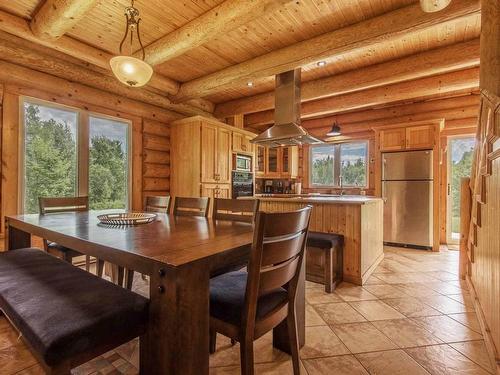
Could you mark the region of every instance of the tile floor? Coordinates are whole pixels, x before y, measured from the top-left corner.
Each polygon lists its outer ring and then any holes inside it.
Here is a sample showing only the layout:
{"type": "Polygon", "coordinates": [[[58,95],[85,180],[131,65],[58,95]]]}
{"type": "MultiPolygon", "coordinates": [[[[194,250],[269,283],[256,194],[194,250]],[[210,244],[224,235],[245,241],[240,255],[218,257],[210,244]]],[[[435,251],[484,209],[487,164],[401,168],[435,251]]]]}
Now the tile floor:
{"type": "MultiPolygon", "coordinates": [[[[457,279],[458,252],[445,250],[439,253],[393,248],[386,248],[386,257],[363,287],[344,283],[332,294],[325,294],[321,285],[307,283],[306,345],[301,351],[302,375],[335,374],[401,374],[406,375],[419,374],[488,374],[493,372],[487,356],[485,346],[466,285],[457,279]]],[[[0,371],[1,375],[18,374],[42,374],[41,369],[5,319],[0,317],[0,371]]],[[[138,344],[135,340],[73,370],[73,374],[136,374],[138,362],[138,344]]],[[[290,356],[272,348],[271,335],[266,335],[255,343],[256,374],[277,375],[292,374],[290,356]]],[[[211,375],[239,374],[239,346],[231,346],[229,340],[219,335],[216,353],[210,357],[211,375]]],[[[143,294],[147,293],[147,283],[138,276],[134,283],[136,291],[143,294]]]]}

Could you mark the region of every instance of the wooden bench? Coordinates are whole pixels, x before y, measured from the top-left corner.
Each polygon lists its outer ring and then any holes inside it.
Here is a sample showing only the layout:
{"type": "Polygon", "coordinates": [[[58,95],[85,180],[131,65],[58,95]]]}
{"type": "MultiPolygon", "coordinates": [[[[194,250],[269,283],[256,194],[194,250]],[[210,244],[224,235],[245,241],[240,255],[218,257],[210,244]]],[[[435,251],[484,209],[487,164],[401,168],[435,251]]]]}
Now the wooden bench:
{"type": "Polygon", "coordinates": [[[26,248],[0,253],[0,308],[23,337],[28,346],[48,374],[70,374],[71,369],[137,337],[142,335],[146,332],[149,300],[139,295],[124,289],[52,256],[38,249],[26,248]]]}
{"type": "Polygon", "coordinates": [[[328,233],[314,232],[309,232],[307,242],[306,265],[306,280],[318,283],[325,285],[325,292],[330,293],[335,289],[338,283],[342,281],[343,259],[343,241],[344,239],[342,235],[328,233]]]}

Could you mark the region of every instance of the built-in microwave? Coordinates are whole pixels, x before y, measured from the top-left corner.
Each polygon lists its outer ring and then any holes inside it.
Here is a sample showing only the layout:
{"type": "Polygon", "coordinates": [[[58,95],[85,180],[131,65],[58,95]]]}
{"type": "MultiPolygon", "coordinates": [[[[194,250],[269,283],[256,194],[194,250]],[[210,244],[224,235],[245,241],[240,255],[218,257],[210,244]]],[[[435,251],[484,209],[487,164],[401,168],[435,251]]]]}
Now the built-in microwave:
{"type": "Polygon", "coordinates": [[[233,159],[233,170],[238,171],[251,172],[252,170],[252,157],[247,155],[235,154],[234,158],[233,159]]]}

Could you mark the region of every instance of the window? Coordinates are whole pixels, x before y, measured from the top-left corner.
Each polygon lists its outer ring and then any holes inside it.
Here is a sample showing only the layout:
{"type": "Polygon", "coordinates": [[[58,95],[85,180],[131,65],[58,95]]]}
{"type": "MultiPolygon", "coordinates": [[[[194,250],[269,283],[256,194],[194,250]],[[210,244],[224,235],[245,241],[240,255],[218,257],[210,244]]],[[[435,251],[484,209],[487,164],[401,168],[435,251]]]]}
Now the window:
{"type": "Polygon", "coordinates": [[[352,143],[328,144],[311,147],[310,156],[310,182],[312,186],[321,187],[338,187],[342,186],[351,187],[367,187],[367,142],[354,142],[352,143]]]}
{"type": "Polygon", "coordinates": [[[58,106],[33,99],[25,99],[22,104],[23,126],[24,139],[21,159],[23,163],[22,197],[21,204],[23,213],[38,213],[38,197],[64,197],[88,194],[90,209],[128,208],[129,177],[129,138],[130,124],[122,120],[114,119],[62,106],[58,106]]]}

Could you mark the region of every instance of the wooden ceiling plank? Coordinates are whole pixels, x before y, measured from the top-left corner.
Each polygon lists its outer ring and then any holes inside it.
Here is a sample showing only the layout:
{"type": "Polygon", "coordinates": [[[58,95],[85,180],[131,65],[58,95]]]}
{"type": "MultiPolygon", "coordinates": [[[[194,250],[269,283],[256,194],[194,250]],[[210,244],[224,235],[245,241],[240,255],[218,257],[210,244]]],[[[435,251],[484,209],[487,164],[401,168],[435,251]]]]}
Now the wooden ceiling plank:
{"type": "MultiPolygon", "coordinates": [[[[56,41],[42,39],[35,36],[31,30],[28,21],[0,10],[0,30],[4,31],[22,38],[36,43],[56,50],[77,58],[89,63],[105,69],[110,70],[109,61],[113,56],[104,51],[86,44],[67,36],[63,36],[56,41]]],[[[158,89],[165,93],[174,94],[178,92],[180,86],[179,83],[167,77],[155,73],[149,83],[153,87],[158,89]]]]}
{"type": "MultiPolygon", "coordinates": [[[[451,93],[466,89],[475,89],[479,87],[479,67],[464,70],[408,81],[397,83],[356,92],[303,103],[301,107],[301,115],[302,119],[327,115],[337,112],[348,111],[411,99],[423,98],[440,93],[451,93]]],[[[265,124],[271,124],[274,120],[274,111],[271,110],[252,114],[245,116],[245,124],[253,127],[265,124]]]]}
{"type": "Polygon", "coordinates": [[[417,3],[353,25],[342,28],[277,50],[197,79],[184,83],[174,98],[178,101],[185,101],[194,97],[206,96],[224,88],[243,84],[263,76],[270,76],[316,62],[320,60],[334,56],[340,56],[348,51],[362,49],[375,44],[407,33],[419,31],[435,25],[474,14],[480,12],[480,0],[455,0],[448,7],[445,12],[423,13],[417,3]]]}
{"type": "MultiPolygon", "coordinates": [[[[303,102],[372,88],[400,82],[472,67],[479,65],[479,38],[470,41],[432,50],[360,69],[307,82],[302,83],[301,92],[303,102]]],[[[265,93],[239,99],[216,105],[215,116],[221,118],[232,116],[238,114],[245,114],[274,109],[274,90],[265,93]]]]}
{"type": "Polygon", "coordinates": [[[103,106],[117,111],[163,122],[168,122],[185,117],[179,113],[124,97],[65,79],[57,77],[4,61],[0,61],[0,81],[6,84],[17,85],[30,88],[36,87],[37,90],[72,99],[78,98],[92,105],[103,106]]]}
{"type": "Polygon", "coordinates": [[[30,23],[30,27],[34,35],[42,39],[57,40],[81,20],[86,14],[90,10],[98,3],[98,0],[46,0],[33,17],[30,23]]]}
{"type": "Polygon", "coordinates": [[[144,89],[136,89],[127,87],[119,82],[111,75],[105,75],[63,60],[55,58],[47,54],[37,51],[29,46],[33,43],[13,37],[18,40],[8,40],[0,36],[0,59],[32,69],[77,82],[112,93],[170,110],[189,116],[200,115],[211,117],[210,113],[187,104],[181,105],[173,103],[165,96],[154,93],[144,89]]]}
{"type": "MultiPolygon", "coordinates": [[[[200,46],[215,38],[274,11],[279,7],[294,0],[255,0],[251,1],[231,0],[227,0],[199,17],[189,22],[185,25],[150,44],[145,49],[145,60],[152,65],[157,65],[181,55],[190,50],[200,46]]],[[[136,53],[140,55],[141,51],[136,53]]]]}

